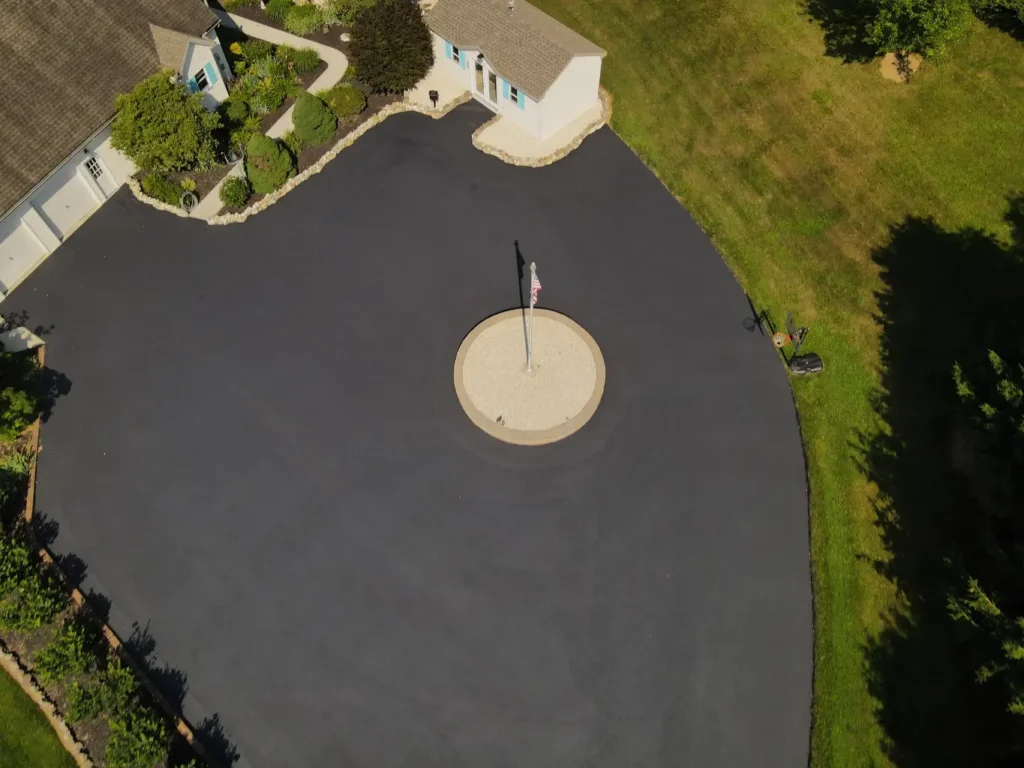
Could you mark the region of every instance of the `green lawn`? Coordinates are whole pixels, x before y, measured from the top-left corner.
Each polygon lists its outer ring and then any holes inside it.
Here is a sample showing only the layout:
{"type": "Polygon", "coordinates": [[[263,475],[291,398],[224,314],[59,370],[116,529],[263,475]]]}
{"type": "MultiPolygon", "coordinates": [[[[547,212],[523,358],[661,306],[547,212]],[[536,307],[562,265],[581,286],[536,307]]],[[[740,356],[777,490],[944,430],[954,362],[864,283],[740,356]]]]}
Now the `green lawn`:
{"type": "Polygon", "coordinates": [[[75,764],[58,740],[48,721],[35,704],[6,672],[0,671],[0,749],[0,766],[15,768],[74,768],[75,764]]]}
{"type": "MultiPolygon", "coordinates": [[[[793,0],[534,0],[537,4],[609,50],[602,81],[615,100],[612,126],[703,225],[759,308],[766,307],[778,323],[788,309],[812,329],[807,348],[824,356],[826,374],[794,383],[810,472],[812,549],[816,620],[816,657],[812,759],[814,766],[927,765],[926,755],[913,749],[925,741],[969,751],[969,721],[950,715],[928,718],[912,713],[942,709],[962,679],[941,636],[930,641],[928,669],[902,703],[880,697],[898,687],[866,652],[918,620],[904,584],[885,563],[897,556],[877,510],[896,517],[862,466],[864,447],[890,429],[878,404],[883,356],[876,293],[886,288],[878,261],[891,238],[890,228],[911,216],[934,217],[934,229],[948,232],[974,227],[1008,240],[1007,199],[1024,188],[1024,45],[980,24],[937,65],[927,65],[909,87],[881,79],[877,64],[848,64],[825,54],[822,29],[793,0]]],[[[920,256],[920,270],[931,270],[927,249],[920,256]]],[[[947,752],[948,764],[959,764],[962,756],[947,752]]]]}

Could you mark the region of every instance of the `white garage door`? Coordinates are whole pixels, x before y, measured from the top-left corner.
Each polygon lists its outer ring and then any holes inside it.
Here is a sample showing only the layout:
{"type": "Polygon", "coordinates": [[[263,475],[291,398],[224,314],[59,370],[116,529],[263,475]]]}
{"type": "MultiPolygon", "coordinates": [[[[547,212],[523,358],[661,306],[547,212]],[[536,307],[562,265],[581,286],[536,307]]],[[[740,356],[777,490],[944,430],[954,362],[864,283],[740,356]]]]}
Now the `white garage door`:
{"type": "Polygon", "coordinates": [[[12,221],[7,220],[0,222],[0,288],[5,293],[30,269],[45,255],[45,251],[26,226],[20,223],[20,218],[12,221]]]}
{"type": "Polygon", "coordinates": [[[36,198],[36,205],[40,212],[52,227],[64,237],[71,233],[82,220],[87,215],[99,204],[84,181],[78,174],[75,166],[69,165],[62,168],[48,180],[36,198]]]}

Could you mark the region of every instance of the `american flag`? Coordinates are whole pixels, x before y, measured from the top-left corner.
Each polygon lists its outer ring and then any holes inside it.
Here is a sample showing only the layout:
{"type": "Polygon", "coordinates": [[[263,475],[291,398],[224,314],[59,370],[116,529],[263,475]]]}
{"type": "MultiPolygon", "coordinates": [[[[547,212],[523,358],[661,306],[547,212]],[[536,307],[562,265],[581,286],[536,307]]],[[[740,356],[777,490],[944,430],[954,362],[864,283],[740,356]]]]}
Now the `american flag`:
{"type": "Polygon", "coordinates": [[[542,287],[540,282],[534,271],[531,282],[531,306],[536,305],[538,298],[538,294],[542,287]]]}

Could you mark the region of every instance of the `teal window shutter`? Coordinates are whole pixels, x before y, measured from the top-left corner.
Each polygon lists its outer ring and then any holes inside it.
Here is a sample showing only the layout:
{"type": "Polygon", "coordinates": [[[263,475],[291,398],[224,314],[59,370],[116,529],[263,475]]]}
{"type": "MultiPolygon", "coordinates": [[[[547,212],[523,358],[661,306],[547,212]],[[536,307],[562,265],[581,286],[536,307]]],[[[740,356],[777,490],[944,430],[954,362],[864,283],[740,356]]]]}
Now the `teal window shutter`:
{"type": "Polygon", "coordinates": [[[445,55],[447,59],[452,59],[452,45],[449,41],[445,41],[445,55]]]}
{"type": "Polygon", "coordinates": [[[206,72],[209,84],[212,85],[217,82],[216,70],[211,63],[206,63],[204,68],[206,72]]]}
{"type": "Polygon", "coordinates": [[[193,93],[197,92],[198,88],[197,84],[194,78],[190,78],[187,83],[187,88],[189,93],[193,93]]]}
{"type": "Polygon", "coordinates": [[[525,106],[526,96],[520,89],[518,92],[518,106],[520,110],[525,110],[525,106]]]}
{"type": "Polygon", "coordinates": [[[468,61],[468,57],[464,51],[460,51],[459,57],[460,65],[462,69],[466,69],[468,61]]]}
{"type": "Polygon", "coordinates": [[[508,99],[510,98],[510,86],[508,80],[502,80],[502,90],[503,98],[508,99]]]}

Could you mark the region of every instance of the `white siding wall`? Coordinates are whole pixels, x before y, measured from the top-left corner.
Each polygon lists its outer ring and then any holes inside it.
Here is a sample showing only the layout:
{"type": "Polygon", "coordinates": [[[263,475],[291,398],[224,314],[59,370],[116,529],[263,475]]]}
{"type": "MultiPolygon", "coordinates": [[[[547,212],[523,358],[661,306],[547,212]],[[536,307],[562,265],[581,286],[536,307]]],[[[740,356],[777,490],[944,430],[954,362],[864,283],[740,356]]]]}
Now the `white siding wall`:
{"type": "Polygon", "coordinates": [[[96,209],[121,187],[127,178],[135,169],[131,161],[110,145],[110,129],[106,127],[90,140],[86,146],[54,171],[30,197],[0,221],[0,289],[5,293],[22,280],[96,209]],[[98,159],[101,172],[99,179],[94,179],[85,166],[90,157],[98,159]]]}
{"type": "Polygon", "coordinates": [[[195,75],[209,64],[216,78],[216,82],[211,82],[203,92],[203,105],[208,109],[213,110],[228,97],[228,93],[224,74],[213,55],[214,49],[208,46],[191,43],[182,69],[183,77],[186,83],[194,79],[195,75]]]}
{"type": "Polygon", "coordinates": [[[542,121],[539,136],[546,139],[571,122],[599,102],[599,87],[602,59],[598,56],[578,56],[573,59],[562,73],[549,88],[542,101],[542,121]]]}
{"type": "MultiPolygon", "coordinates": [[[[533,136],[540,136],[543,116],[545,112],[545,105],[534,101],[520,91],[518,97],[523,104],[522,108],[510,98],[506,98],[504,94],[505,90],[502,80],[499,75],[498,92],[498,113],[514,122],[526,132],[533,136]]],[[[510,83],[509,93],[511,94],[511,87],[515,83],[510,83]]]]}

